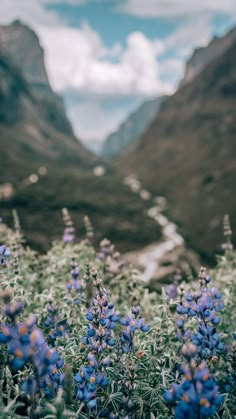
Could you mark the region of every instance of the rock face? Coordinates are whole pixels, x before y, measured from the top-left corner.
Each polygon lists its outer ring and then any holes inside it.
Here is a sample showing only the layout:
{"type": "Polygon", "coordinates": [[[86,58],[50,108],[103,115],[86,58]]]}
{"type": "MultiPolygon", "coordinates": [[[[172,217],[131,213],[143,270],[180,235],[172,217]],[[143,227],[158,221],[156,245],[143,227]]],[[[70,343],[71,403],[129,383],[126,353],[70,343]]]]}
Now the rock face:
{"type": "Polygon", "coordinates": [[[21,171],[25,173],[36,163],[55,162],[67,160],[73,162],[80,162],[83,166],[85,160],[88,165],[93,161],[93,156],[86,151],[72,133],[72,129],[70,127],[70,134],[60,130],[60,121],[67,118],[61,109],[54,107],[50,112],[45,103],[46,101],[37,95],[31,85],[26,81],[21,72],[12,59],[5,51],[0,50],[0,130],[2,151],[0,155],[0,175],[2,180],[7,181],[15,178],[20,175],[21,171]]]}
{"type": "Polygon", "coordinates": [[[210,62],[218,57],[224,53],[236,39],[236,28],[234,28],[223,37],[214,37],[210,43],[205,47],[200,48],[196,49],[191,57],[188,61],[186,65],[185,74],[183,79],[180,84],[180,87],[192,81],[210,62]]]}
{"type": "Polygon", "coordinates": [[[133,145],[145,131],[151,123],[158,111],[165,97],[160,97],[145,102],[123,122],[120,126],[117,131],[109,135],[106,140],[103,146],[101,154],[107,158],[115,158],[127,152],[127,148],[133,145]]]}
{"type": "Polygon", "coordinates": [[[4,26],[0,26],[0,41],[1,45],[14,59],[15,64],[20,68],[25,78],[30,84],[41,92],[41,87],[51,90],[48,79],[44,63],[44,52],[39,42],[39,40],[35,32],[18,20],[15,20],[12,24],[4,26]]]}
{"type": "Polygon", "coordinates": [[[8,56],[9,56],[16,67],[20,69],[22,75],[30,87],[32,92],[41,100],[43,114],[55,128],[61,132],[68,135],[73,135],[72,127],[66,115],[64,104],[62,98],[55,93],[52,89],[49,82],[44,62],[44,52],[40,44],[38,37],[35,32],[18,20],[9,25],[0,26],[0,49],[6,51],[8,56]]]}
{"type": "Polygon", "coordinates": [[[147,131],[141,138],[135,150],[117,164],[125,174],[136,173],[145,187],[154,193],[164,195],[168,199],[170,216],[179,226],[182,234],[190,246],[205,256],[211,257],[217,246],[222,240],[222,218],[225,213],[229,213],[232,220],[234,235],[236,231],[236,201],[234,192],[236,181],[236,143],[235,139],[236,125],[236,40],[230,47],[214,60],[197,76],[164,102],[157,116],[147,131]]]}

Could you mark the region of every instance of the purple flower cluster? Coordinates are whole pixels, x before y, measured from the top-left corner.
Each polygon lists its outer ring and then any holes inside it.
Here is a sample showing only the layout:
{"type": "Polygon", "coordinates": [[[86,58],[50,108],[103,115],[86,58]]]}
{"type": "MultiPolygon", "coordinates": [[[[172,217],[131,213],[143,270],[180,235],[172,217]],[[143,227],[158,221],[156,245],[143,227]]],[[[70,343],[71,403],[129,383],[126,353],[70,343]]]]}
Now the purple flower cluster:
{"type": "Polygon", "coordinates": [[[113,331],[114,328],[119,319],[119,315],[114,308],[114,304],[109,302],[107,290],[101,286],[101,283],[95,274],[94,284],[98,288],[92,302],[91,306],[86,315],[88,322],[87,331],[86,335],[82,337],[81,343],[82,347],[88,347],[90,351],[87,358],[88,364],[87,366],[83,366],[80,372],[75,375],[75,381],[78,386],[77,393],[77,398],[82,401],[85,401],[89,409],[95,408],[97,403],[96,396],[97,387],[105,388],[109,384],[109,380],[104,371],[110,365],[110,359],[105,352],[115,346],[116,342],[113,331]]]}
{"type": "Polygon", "coordinates": [[[75,230],[68,210],[66,209],[68,208],[63,208],[62,211],[64,224],[65,226],[63,237],[64,244],[65,243],[73,243],[75,238],[75,230]]]}
{"type": "Polygon", "coordinates": [[[51,369],[49,373],[43,376],[40,382],[40,386],[44,393],[45,394],[46,398],[50,398],[50,399],[54,397],[58,390],[64,382],[64,374],[60,373],[60,369],[64,366],[64,361],[63,359],[58,357],[58,358],[56,362],[51,369]]]}
{"type": "MultiPolygon", "coordinates": [[[[176,311],[180,315],[177,321],[178,333],[178,337],[186,341],[191,340],[198,348],[198,355],[202,358],[206,358],[214,356],[219,351],[224,351],[224,344],[220,341],[220,337],[216,330],[216,326],[220,323],[221,317],[217,314],[224,308],[224,303],[221,301],[222,295],[217,288],[209,289],[206,287],[201,287],[197,292],[188,292],[177,307],[176,311]],[[198,326],[197,331],[193,332],[190,329],[186,329],[186,323],[193,318],[198,318],[198,326]]],[[[205,285],[209,283],[211,279],[209,276],[204,276],[205,285]]]]}
{"type": "Polygon", "coordinates": [[[6,262],[9,258],[11,254],[10,250],[4,245],[0,245],[0,265],[5,265],[6,262]]]}
{"type": "Polygon", "coordinates": [[[125,261],[120,258],[120,253],[116,251],[115,250],[114,245],[107,239],[105,239],[101,241],[100,246],[100,250],[98,254],[97,253],[97,258],[103,262],[107,265],[106,268],[112,271],[116,271],[122,269],[125,265],[125,261]]]}
{"type": "Polygon", "coordinates": [[[167,403],[176,404],[175,411],[175,419],[203,419],[211,416],[215,414],[220,405],[223,401],[223,396],[219,394],[217,385],[211,376],[205,363],[203,362],[197,365],[195,359],[197,352],[197,347],[191,343],[189,343],[183,346],[183,354],[188,362],[182,368],[182,373],[183,375],[181,384],[173,384],[171,391],[165,390],[164,393],[164,398],[167,403]]]}
{"type": "Polygon", "coordinates": [[[49,314],[45,321],[44,322],[44,326],[48,329],[50,330],[48,337],[48,341],[51,346],[55,347],[57,344],[57,339],[60,338],[67,338],[69,335],[69,325],[68,325],[66,320],[61,317],[58,313],[58,306],[54,306],[49,303],[48,303],[46,307],[49,314]]]}
{"type": "Polygon", "coordinates": [[[127,315],[119,321],[126,328],[122,331],[122,335],[120,339],[122,350],[125,353],[132,352],[134,349],[134,337],[136,330],[141,330],[139,331],[145,332],[149,331],[150,327],[149,325],[145,324],[144,318],[139,318],[140,310],[140,306],[135,306],[137,307],[132,307],[131,311],[131,315],[127,315]]]}
{"type": "Polygon", "coordinates": [[[74,257],[73,257],[71,261],[71,277],[68,282],[66,286],[67,289],[69,293],[67,300],[70,304],[72,301],[78,304],[84,302],[84,293],[85,285],[83,280],[79,278],[80,272],[79,266],[78,265],[74,257]]]}
{"type": "Polygon", "coordinates": [[[173,283],[173,284],[168,285],[165,289],[166,298],[169,300],[177,298],[178,294],[178,290],[177,285],[173,283]]]}
{"type": "Polygon", "coordinates": [[[87,334],[82,339],[82,345],[88,345],[95,353],[100,354],[107,348],[115,347],[116,341],[113,332],[116,323],[119,319],[119,315],[114,308],[114,304],[108,301],[108,294],[105,288],[98,290],[95,295],[93,299],[92,304],[86,315],[86,318],[89,322],[87,329],[87,334]]]}
{"type": "Polygon", "coordinates": [[[106,388],[109,383],[109,380],[105,373],[100,371],[102,365],[105,369],[105,367],[109,366],[110,361],[108,357],[104,358],[102,361],[98,362],[97,357],[91,351],[87,357],[88,362],[88,366],[83,366],[80,372],[75,375],[75,381],[78,386],[77,391],[77,396],[78,400],[86,402],[89,409],[95,408],[97,404],[96,396],[97,386],[102,388],[106,388]]]}
{"type": "MultiPolygon", "coordinates": [[[[57,352],[49,348],[41,331],[41,330],[36,327],[36,319],[34,315],[30,315],[26,321],[17,321],[17,317],[24,309],[23,304],[17,302],[5,307],[4,313],[9,319],[11,323],[6,323],[2,325],[0,333],[0,343],[7,344],[10,357],[10,361],[13,368],[17,370],[21,370],[28,363],[32,365],[34,370],[34,377],[29,377],[23,384],[23,390],[29,393],[34,392],[44,385],[44,380],[51,380],[57,369],[59,358],[57,352]]],[[[61,367],[61,361],[59,363],[61,367]]]]}

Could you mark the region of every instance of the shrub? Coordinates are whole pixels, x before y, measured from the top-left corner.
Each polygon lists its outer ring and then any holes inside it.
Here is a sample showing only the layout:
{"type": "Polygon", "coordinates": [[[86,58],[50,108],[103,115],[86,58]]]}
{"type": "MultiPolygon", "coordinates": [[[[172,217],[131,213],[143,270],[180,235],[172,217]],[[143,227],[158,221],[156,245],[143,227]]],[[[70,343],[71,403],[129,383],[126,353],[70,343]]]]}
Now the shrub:
{"type": "Polygon", "coordinates": [[[179,286],[173,283],[174,292],[163,291],[162,295],[152,294],[145,288],[138,272],[124,262],[109,240],[103,240],[97,253],[92,244],[93,235],[90,221],[86,219],[87,234],[84,240],[75,242],[73,225],[68,212],[63,210],[66,227],[63,241],[54,243],[46,255],[39,255],[25,246],[18,226],[15,232],[0,223],[0,286],[1,290],[0,339],[0,418],[118,418],[130,419],[141,418],[203,418],[212,417],[230,419],[236,414],[236,335],[235,330],[236,256],[228,237],[224,255],[218,258],[218,264],[209,277],[204,269],[200,270],[199,280],[179,286]]]}

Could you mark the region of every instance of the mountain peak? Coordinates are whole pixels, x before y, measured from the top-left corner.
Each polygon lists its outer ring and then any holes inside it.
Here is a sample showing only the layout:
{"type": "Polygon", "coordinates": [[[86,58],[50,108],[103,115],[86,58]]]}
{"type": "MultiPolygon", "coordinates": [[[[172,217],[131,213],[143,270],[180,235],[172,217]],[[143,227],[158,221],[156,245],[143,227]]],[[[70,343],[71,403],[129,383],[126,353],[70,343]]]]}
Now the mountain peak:
{"type": "Polygon", "coordinates": [[[0,46],[6,50],[14,59],[14,63],[20,68],[25,78],[31,85],[38,86],[45,86],[49,87],[49,83],[44,61],[44,52],[37,35],[34,31],[20,20],[16,20],[11,23],[12,24],[0,26],[0,46]]]}
{"type": "Polygon", "coordinates": [[[187,61],[184,78],[180,83],[180,87],[192,81],[211,61],[217,58],[229,48],[236,39],[236,27],[233,27],[227,34],[222,37],[214,36],[206,47],[202,47],[196,48],[188,61],[187,61]]]}

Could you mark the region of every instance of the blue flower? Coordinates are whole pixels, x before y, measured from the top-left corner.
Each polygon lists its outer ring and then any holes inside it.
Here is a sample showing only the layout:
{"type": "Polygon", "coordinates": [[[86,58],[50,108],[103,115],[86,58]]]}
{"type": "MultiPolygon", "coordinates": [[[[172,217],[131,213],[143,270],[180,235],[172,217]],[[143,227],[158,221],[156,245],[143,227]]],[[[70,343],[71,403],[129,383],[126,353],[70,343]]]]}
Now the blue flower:
{"type": "MultiPolygon", "coordinates": [[[[176,310],[179,316],[176,323],[178,330],[178,337],[184,341],[191,340],[198,348],[198,357],[203,358],[208,358],[225,349],[220,340],[220,336],[216,331],[215,326],[219,324],[222,318],[215,314],[222,310],[224,306],[223,302],[221,301],[222,295],[217,288],[213,287],[210,291],[206,286],[211,280],[209,276],[203,275],[201,273],[200,280],[201,288],[195,292],[188,292],[178,305],[176,310]],[[192,329],[185,329],[188,322],[191,318],[196,318],[198,326],[196,330],[192,332],[192,329]]],[[[201,272],[205,272],[203,269],[201,272]]]]}
{"type": "Polygon", "coordinates": [[[109,385],[109,380],[104,370],[110,365],[110,359],[107,353],[116,343],[113,330],[120,317],[118,313],[115,311],[114,304],[109,301],[107,290],[101,286],[100,280],[96,284],[97,290],[92,302],[91,306],[86,315],[86,318],[88,322],[86,335],[81,338],[81,347],[88,347],[90,351],[87,356],[87,361],[88,365],[82,367],[80,372],[76,374],[74,378],[77,388],[77,397],[80,401],[84,401],[89,409],[95,409],[97,402],[96,395],[98,387],[105,388],[109,385]]]}
{"type": "Polygon", "coordinates": [[[28,377],[25,381],[22,386],[23,391],[29,394],[35,393],[40,390],[38,387],[39,380],[42,387],[45,380],[53,386],[56,381],[60,379],[60,373],[58,376],[58,369],[63,365],[63,361],[59,360],[59,356],[55,350],[50,349],[41,330],[36,327],[36,318],[32,315],[25,321],[17,322],[17,316],[23,311],[23,305],[20,303],[15,303],[6,307],[5,312],[10,319],[13,320],[13,325],[5,324],[1,327],[0,338],[0,343],[7,344],[11,364],[14,369],[19,370],[23,369],[26,365],[31,364],[33,368],[36,381],[31,377],[28,377]]]}
{"type": "Polygon", "coordinates": [[[60,314],[58,314],[58,307],[56,306],[52,306],[52,305],[48,303],[46,307],[50,315],[48,316],[44,322],[44,326],[49,329],[48,341],[51,346],[56,346],[58,338],[67,338],[69,335],[70,330],[69,325],[68,325],[66,320],[62,318],[60,314]]]}
{"type": "Polygon", "coordinates": [[[85,299],[84,293],[85,285],[83,280],[79,278],[80,272],[80,270],[75,258],[72,258],[71,263],[71,277],[68,282],[66,286],[67,289],[69,293],[68,292],[67,302],[71,304],[71,303],[75,302],[77,304],[81,304],[85,299]]]}
{"type": "Polygon", "coordinates": [[[197,353],[197,347],[190,343],[183,346],[183,354],[187,360],[187,364],[182,367],[182,380],[180,384],[173,384],[171,391],[165,390],[163,396],[167,403],[175,404],[175,419],[203,419],[211,416],[215,414],[218,408],[224,399],[222,395],[219,394],[217,385],[211,376],[207,367],[204,362],[198,365],[195,361],[195,357],[197,353]]]}
{"type": "Polygon", "coordinates": [[[15,302],[11,304],[6,306],[4,310],[5,315],[11,319],[11,320],[15,320],[17,316],[19,316],[24,310],[24,305],[20,302],[15,302]]]}
{"type": "Polygon", "coordinates": [[[134,335],[137,330],[139,330],[143,332],[148,332],[150,328],[150,326],[146,324],[143,318],[137,318],[140,312],[140,309],[136,311],[133,307],[130,312],[135,313],[135,315],[128,315],[123,318],[120,319],[120,323],[126,328],[122,331],[122,335],[120,339],[122,350],[125,354],[126,353],[134,351],[134,335]]]}
{"type": "Polygon", "coordinates": [[[96,353],[100,353],[104,352],[106,348],[112,347],[117,343],[114,337],[113,330],[115,325],[118,321],[120,317],[118,313],[114,310],[114,305],[108,301],[108,295],[107,291],[104,287],[102,290],[96,292],[95,296],[92,302],[91,306],[86,315],[86,318],[89,322],[87,329],[87,334],[83,337],[81,341],[83,345],[88,345],[96,353]]]}
{"type": "Polygon", "coordinates": [[[70,216],[69,211],[65,208],[63,208],[62,211],[63,215],[63,219],[65,227],[64,231],[63,238],[64,243],[70,243],[74,242],[75,236],[75,231],[72,220],[70,216]]]}
{"type": "Polygon", "coordinates": [[[6,262],[9,258],[11,254],[10,250],[4,245],[0,245],[0,265],[5,265],[6,262]]]}

